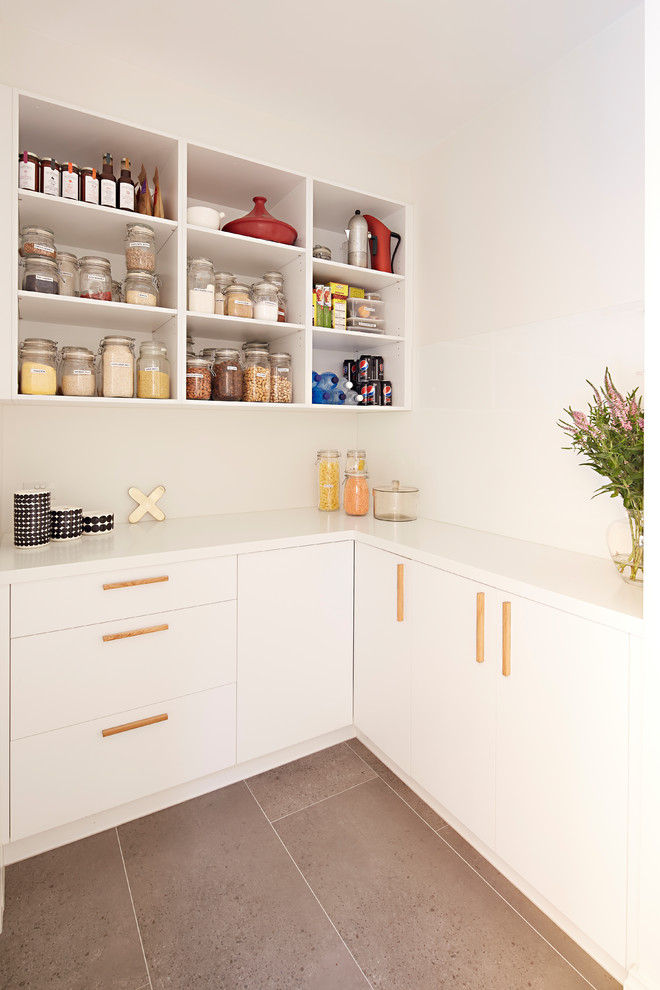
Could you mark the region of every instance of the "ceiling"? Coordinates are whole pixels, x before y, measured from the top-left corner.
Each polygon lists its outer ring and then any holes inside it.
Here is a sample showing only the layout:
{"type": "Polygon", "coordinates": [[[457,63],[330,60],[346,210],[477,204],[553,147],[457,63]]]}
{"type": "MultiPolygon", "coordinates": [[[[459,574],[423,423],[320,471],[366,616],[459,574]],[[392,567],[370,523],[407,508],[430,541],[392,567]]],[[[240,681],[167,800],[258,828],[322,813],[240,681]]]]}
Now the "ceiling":
{"type": "MultiPolygon", "coordinates": [[[[65,16],[53,16],[52,0],[29,0],[29,26],[41,34],[147,70],[202,89],[250,109],[255,108],[299,125],[312,127],[323,141],[346,140],[351,130],[375,151],[412,161],[525,82],[639,4],[641,0],[335,0],[331,5],[314,0],[240,0],[231,4],[209,0],[198,0],[193,4],[151,0],[125,7],[68,0],[65,16]]],[[[26,5],[1,1],[3,20],[25,25],[26,5]]]]}

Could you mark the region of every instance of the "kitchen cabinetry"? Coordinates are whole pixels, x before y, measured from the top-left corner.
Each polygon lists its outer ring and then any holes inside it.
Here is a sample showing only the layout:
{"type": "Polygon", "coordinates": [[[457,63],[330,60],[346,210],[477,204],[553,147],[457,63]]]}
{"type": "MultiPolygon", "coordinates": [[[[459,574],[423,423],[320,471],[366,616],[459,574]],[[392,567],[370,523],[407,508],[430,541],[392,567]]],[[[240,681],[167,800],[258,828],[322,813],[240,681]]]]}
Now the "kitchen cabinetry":
{"type": "Polygon", "coordinates": [[[411,653],[412,605],[409,581],[412,562],[395,554],[358,543],[355,548],[354,690],[354,718],[356,726],[385,754],[405,772],[410,773],[411,735],[411,653]]]}
{"type": "MultiPolygon", "coordinates": [[[[216,346],[237,347],[249,340],[268,341],[272,349],[292,354],[293,406],[311,406],[311,370],[341,372],[343,359],[368,352],[384,355],[385,377],[393,382],[393,408],[410,406],[410,350],[412,299],[409,291],[412,235],[409,206],[368,195],[180,139],[16,92],[14,105],[17,122],[13,162],[24,148],[62,160],[97,164],[104,149],[114,150],[115,161],[127,154],[137,172],[144,161],[149,177],[158,164],[167,219],[158,219],[18,189],[14,190],[10,241],[17,247],[20,228],[30,223],[53,228],[57,249],[82,256],[99,253],[110,260],[114,279],[124,278],[124,233],[127,222],[143,219],[156,230],[157,270],[161,283],[159,307],[147,307],[22,291],[16,249],[12,257],[11,290],[16,289],[11,338],[5,358],[15,370],[19,342],[28,337],[48,337],[63,345],[83,345],[95,352],[103,335],[110,332],[136,337],[137,345],[151,338],[165,342],[171,364],[171,399],[150,401],[185,404],[186,338],[193,337],[195,350],[216,346]],[[216,270],[231,271],[240,282],[251,284],[270,269],[283,272],[288,322],[278,323],[188,311],[186,261],[190,257],[209,257],[216,270]],[[315,281],[343,281],[381,294],[386,303],[386,335],[320,329],[312,327],[312,290],[315,281]],[[403,236],[394,275],[345,265],[345,224],[356,209],[372,213],[403,236]],[[208,206],[225,213],[222,225],[249,212],[255,195],[264,195],[270,213],[295,227],[299,236],[292,246],[187,224],[188,206],[208,206]],[[315,237],[331,246],[334,262],[322,262],[311,258],[315,237]]],[[[143,403],[147,400],[18,395],[15,373],[3,398],[21,402],[143,403]]],[[[221,403],[196,403],[195,407],[217,408],[221,403]]]]}
{"type": "Polygon", "coordinates": [[[239,555],[238,574],[239,601],[238,614],[238,715],[237,744],[238,762],[248,761],[353,723],[352,700],[353,545],[351,541],[239,555]]]}

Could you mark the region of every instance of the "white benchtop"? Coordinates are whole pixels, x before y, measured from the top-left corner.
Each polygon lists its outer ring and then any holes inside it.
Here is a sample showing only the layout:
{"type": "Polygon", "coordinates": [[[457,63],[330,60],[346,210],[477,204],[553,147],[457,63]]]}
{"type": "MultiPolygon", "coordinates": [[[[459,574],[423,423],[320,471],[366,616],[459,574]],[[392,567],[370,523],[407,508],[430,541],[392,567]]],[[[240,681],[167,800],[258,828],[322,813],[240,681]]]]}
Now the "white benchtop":
{"type": "Polygon", "coordinates": [[[119,524],[110,535],[86,536],[70,544],[51,543],[43,548],[16,550],[11,536],[5,536],[0,547],[0,582],[6,584],[28,581],[54,579],[99,571],[99,566],[117,568],[151,565],[165,559],[173,561],[313,544],[318,542],[354,539],[457,574],[638,635],[642,635],[642,594],[640,588],[630,587],[620,578],[610,560],[570,552],[425,519],[403,523],[388,523],[368,517],[350,517],[341,512],[321,513],[315,507],[199,517],[173,518],[160,522],[144,520],[137,524],[119,524]]]}

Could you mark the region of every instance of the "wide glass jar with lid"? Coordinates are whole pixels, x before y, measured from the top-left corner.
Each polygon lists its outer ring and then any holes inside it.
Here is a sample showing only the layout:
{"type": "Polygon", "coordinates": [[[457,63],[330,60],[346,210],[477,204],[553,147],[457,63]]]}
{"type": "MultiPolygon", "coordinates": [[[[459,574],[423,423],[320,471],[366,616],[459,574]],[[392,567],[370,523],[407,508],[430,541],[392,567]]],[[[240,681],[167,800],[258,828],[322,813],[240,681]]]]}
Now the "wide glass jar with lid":
{"type": "Polygon", "coordinates": [[[250,402],[270,402],[270,364],[268,351],[253,349],[245,352],[244,361],[243,384],[243,401],[250,402]]]}
{"type": "Polygon", "coordinates": [[[276,286],[278,297],[278,322],[287,322],[287,316],[286,300],[284,294],[284,277],[280,271],[271,271],[264,273],[263,280],[271,282],[276,286]]]}
{"type": "Polygon", "coordinates": [[[57,254],[55,245],[54,232],[50,229],[42,226],[32,225],[28,225],[23,227],[21,231],[19,251],[20,255],[24,258],[35,255],[48,258],[55,260],[57,254]]]}
{"type": "Polygon", "coordinates": [[[253,283],[251,293],[253,301],[253,315],[255,319],[271,322],[278,322],[278,297],[277,288],[272,282],[266,281],[253,283]]]}
{"type": "Polygon", "coordinates": [[[334,511],[339,509],[340,500],[339,496],[340,492],[339,465],[340,451],[331,449],[318,450],[316,459],[317,475],[318,507],[319,511],[334,511]]]}
{"type": "Polygon", "coordinates": [[[235,283],[228,286],[225,291],[225,315],[240,318],[253,318],[253,304],[249,286],[242,284],[235,283]]]}
{"type": "Polygon", "coordinates": [[[210,259],[204,258],[194,258],[189,260],[188,275],[188,310],[193,312],[213,314],[215,305],[215,282],[213,265],[210,259]]]}
{"type": "Polygon", "coordinates": [[[241,401],[243,397],[243,373],[238,350],[229,348],[218,348],[215,352],[213,367],[212,392],[212,399],[218,401],[241,401]]]}
{"type": "Polygon", "coordinates": [[[106,257],[94,256],[84,256],[79,261],[79,290],[81,298],[110,301],[112,297],[112,278],[110,261],[106,257]]]}
{"type": "Polygon", "coordinates": [[[128,337],[116,335],[108,335],[101,341],[99,350],[101,390],[104,397],[130,398],[134,396],[134,372],[135,368],[134,339],[128,337]]]}
{"type": "Polygon", "coordinates": [[[226,291],[227,287],[235,283],[235,278],[231,273],[225,272],[215,272],[215,308],[214,310],[216,315],[226,315],[226,291]]]}
{"type": "Polygon", "coordinates": [[[67,252],[58,252],[57,261],[60,283],[59,295],[68,296],[78,296],[78,263],[77,258],[74,254],[67,252]]]}
{"type": "Polygon", "coordinates": [[[55,395],[57,391],[57,375],[56,371],[57,353],[57,343],[51,340],[40,338],[28,338],[19,345],[19,389],[21,394],[46,396],[55,395]]]}
{"type": "Polygon", "coordinates": [[[135,271],[154,273],[156,269],[156,250],[154,229],[149,224],[134,223],[126,225],[125,249],[126,267],[128,272],[135,271]]]}
{"type": "Polygon", "coordinates": [[[60,376],[62,396],[80,396],[91,397],[96,395],[96,380],[95,357],[92,351],[84,347],[67,346],[62,348],[61,355],[60,376]]]}
{"type": "Polygon", "coordinates": [[[24,270],[22,288],[27,291],[51,294],[60,294],[60,278],[56,261],[49,258],[32,255],[23,259],[22,263],[24,270]]]}
{"type": "Polygon", "coordinates": [[[123,290],[124,302],[128,304],[147,306],[157,306],[159,302],[159,281],[157,276],[150,272],[136,270],[127,272],[124,283],[123,290]]]}
{"type": "Polygon", "coordinates": [[[166,346],[160,341],[143,341],[140,346],[140,351],[137,363],[137,397],[143,399],[168,399],[170,395],[170,366],[166,346]]]}
{"type": "Polygon", "coordinates": [[[196,357],[193,355],[187,357],[186,368],[186,399],[197,400],[210,400],[212,389],[212,378],[210,361],[202,356],[196,357]]]}
{"type": "Polygon", "coordinates": [[[288,403],[292,402],[291,357],[290,353],[282,352],[270,352],[271,380],[270,401],[277,403],[288,403]]]}

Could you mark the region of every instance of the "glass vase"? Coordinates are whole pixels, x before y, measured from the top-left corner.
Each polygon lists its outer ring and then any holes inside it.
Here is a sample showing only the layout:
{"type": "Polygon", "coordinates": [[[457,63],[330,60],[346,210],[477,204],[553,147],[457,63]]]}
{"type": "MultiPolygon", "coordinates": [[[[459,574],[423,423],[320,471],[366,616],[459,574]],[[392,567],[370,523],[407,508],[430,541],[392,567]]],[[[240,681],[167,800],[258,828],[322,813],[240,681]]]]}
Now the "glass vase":
{"type": "Polygon", "coordinates": [[[627,510],[627,519],[615,522],[608,529],[608,546],[611,557],[621,576],[627,583],[641,587],[643,582],[644,550],[644,519],[643,508],[627,510]]]}

